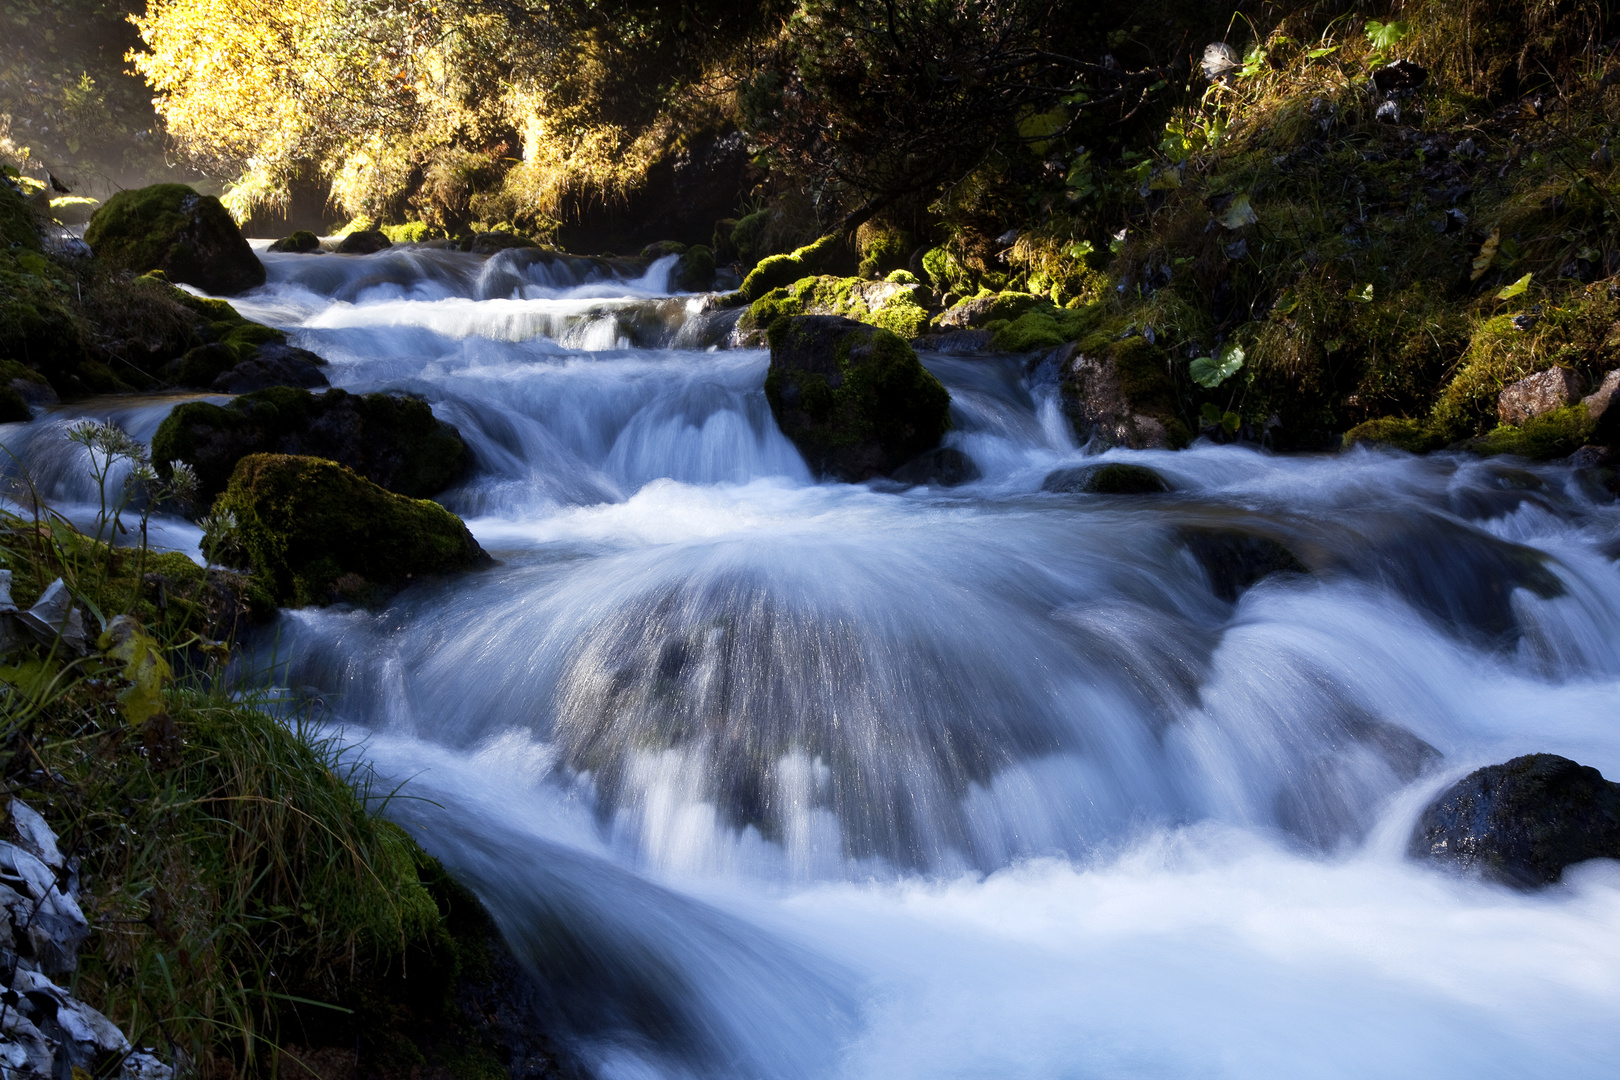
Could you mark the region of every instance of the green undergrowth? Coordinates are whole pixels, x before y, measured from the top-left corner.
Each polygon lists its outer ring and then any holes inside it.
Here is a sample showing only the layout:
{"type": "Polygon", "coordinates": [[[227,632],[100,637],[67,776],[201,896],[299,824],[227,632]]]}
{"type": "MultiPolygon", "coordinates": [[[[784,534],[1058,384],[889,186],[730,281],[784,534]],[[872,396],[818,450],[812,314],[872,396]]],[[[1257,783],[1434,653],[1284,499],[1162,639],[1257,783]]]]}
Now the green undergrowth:
{"type": "Polygon", "coordinates": [[[52,580],[63,579],[79,604],[89,640],[82,654],[66,640],[19,635],[0,654],[0,765],[7,789],[46,816],[78,868],[82,905],[92,928],[73,980],[73,991],[118,1024],[136,1044],[188,1063],[187,1075],[216,1078],[278,1075],[312,1050],[333,1048],[372,1075],[408,1076],[426,1064],[451,1070],[466,1060],[500,1063],[454,998],[460,980],[487,976],[493,930],[479,905],[400,829],[377,814],[393,793],[379,790],[362,762],[320,731],[309,708],[252,691],[255,675],[232,670],[217,614],[202,591],[232,586],[182,555],[110,547],[42,508],[37,518],[0,513],[0,566],[12,572],[13,598],[25,609],[52,580]]]}

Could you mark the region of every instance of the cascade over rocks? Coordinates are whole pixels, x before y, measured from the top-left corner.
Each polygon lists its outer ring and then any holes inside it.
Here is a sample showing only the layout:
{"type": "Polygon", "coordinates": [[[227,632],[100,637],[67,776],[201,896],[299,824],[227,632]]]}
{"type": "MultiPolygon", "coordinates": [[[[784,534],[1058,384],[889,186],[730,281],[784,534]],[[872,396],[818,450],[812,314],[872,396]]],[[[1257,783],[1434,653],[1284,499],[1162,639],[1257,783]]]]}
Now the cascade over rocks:
{"type": "Polygon", "coordinates": [[[152,456],[163,472],[173,460],[190,464],[198,476],[198,505],[205,507],[225,489],[238,462],[249,454],[270,453],[314,456],[334,461],[388,490],[414,498],[432,496],[451,484],[470,465],[470,453],[455,427],[435,418],[427,402],[401,394],[374,393],[361,396],[336,388],[319,395],[295,387],[279,386],[248,393],[223,406],[194,401],[177,406],[165,419],[152,439],[152,456]]]}
{"type": "Polygon", "coordinates": [[[1553,754],[1532,754],[1474,771],[1447,789],[1426,808],[1408,843],[1408,857],[1430,860],[1459,871],[1477,871],[1489,879],[1522,888],[1533,888],[1559,881],[1566,866],[1592,858],[1620,858],[1620,784],[1606,780],[1598,770],[1553,754]]]}
{"type": "Polygon", "coordinates": [[[890,471],[937,445],[950,425],[948,391],[924,368],[909,345],[891,332],[838,316],[798,316],[779,320],[770,327],[771,361],[764,388],[778,424],[816,473],[855,483],[890,471]]]}
{"type": "Polygon", "coordinates": [[[260,453],[242,458],[214,508],[213,524],[203,543],[218,548],[224,561],[248,564],[255,582],[282,605],[324,605],[341,600],[374,601],[416,577],[487,566],[492,562],[459,518],[434,502],[395,495],[336,462],[310,457],[260,453]]]}
{"type": "Polygon", "coordinates": [[[162,184],[116,193],[94,213],[84,239],[98,258],[115,267],[141,273],[159,269],[172,281],[190,285],[214,295],[235,295],[265,283],[266,270],[223,205],[216,197],[201,195],[184,184],[162,184]]]}

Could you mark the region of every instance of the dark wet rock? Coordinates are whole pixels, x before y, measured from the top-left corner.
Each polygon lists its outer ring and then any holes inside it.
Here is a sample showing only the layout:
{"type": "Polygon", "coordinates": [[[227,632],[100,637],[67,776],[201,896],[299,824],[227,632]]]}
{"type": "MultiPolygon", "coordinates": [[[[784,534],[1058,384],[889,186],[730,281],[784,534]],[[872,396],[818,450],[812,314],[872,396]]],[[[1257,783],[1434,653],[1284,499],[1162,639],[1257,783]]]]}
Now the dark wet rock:
{"type": "Polygon", "coordinates": [[[1544,600],[1565,595],[1565,586],[1548,565],[1551,557],[1535,549],[1506,541],[1478,529],[1435,515],[1406,514],[1378,521],[1362,535],[1356,548],[1342,552],[1343,567],[1363,579],[1383,583],[1412,604],[1462,635],[1488,646],[1513,643],[1521,632],[1513,605],[1513,594],[1520,589],[1544,600]]]}
{"type": "Polygon", "coordinates": [[[801,316],[776,320],[770,330],[771,362],[764,388],[777,423],[817,474],[855,482],[888,473],[923,452],[936,447],[949,427],[949,394],[939,380],[922,366],[908,343],[888,331],[839,316],[801,316]]]}
{"type": "Polygon", "coordinates": [[[188,462],[197,473],[199,507],[207,507],[226,486],[239,461],[251,453],[274,453],[313,456],[335,461],[388,490],[417,499],[438,493],[457,479],[470,464],[470,453],[456,429],[433,416],[429,403],[406,395],[377,393],[360,396],[335,388],[317,396],[302,388],[279,386],[244,394],[223,407],[202,401],[182,404],[169,413],[152,439],[151,453],[161,473],[174,461],[188,462]]]}
{"type": "Polygon", "coordinates": [[[1057,372],[1064,403],[1077,432],[1084,438],[1096,439],[1108,445],[1133,449],[1170,448],[1186,443],[1187,433],[1174,414],[1174,391],[1162,371],[1162,354],[1142,336],[1099,343],[1093,339],[1061,346],[1047,358],[1057,372]]]}
{"type": "Polygon", "coordinates": [[[1309,568],[1291,551],[1275,539],[1238,530],[1199,526],[1186,526],[1178,530],[1177,537],[1204,569],[1216,596],[1227,602],[1235,602],[1239,595],[1264,578],[1279,573],[1309,573],[1309,568]]]}
{"type": "Polygon", "coordinates": [[[462,248],[476,254],[491,254],[514,248],[536,248],[540,246],[532,239],[506,231],[495,231],[477,234],[462,248]]]}
{"type": "Polygon", "coordinates": [[[893,480],[906,484],[953,487],[979,479],[982,473],[972,459],[955,447],[940,447],[922,454],[894,470],[890,475],[893,480]]]}
{"type": "Polygon", "coordinates": [[[1534,473],[1526,469],[1492,463],[1484,466],[1461,483],[1454,485],[1449,494],[1450,506],[1458,516],[1478,520],[1490,520],[1516,511],[1528,501],[1545,507],[1550,504],[1550,493],[1544,481],[1534,473]]]}
{"type": "Polygon", "coordinates": [[[1173,489],[1162,476],[1154,470],[1145,466],[1115,462],[1056,469],[1043,480],[1042,490],[1047,492],[1122,495],[1164,493],[1173,489]]]}
{"type": "Polygon", "coordinates": [[[1371,77],[1375,88],[1379,94],[1386,96],[1407,96],[1419,89],[1428,79],[1428,71],[1412,61],[1402,59],[1392,62],[1374,71],[1371,77]]]}
{"type": "Polygon", "coordinates": [[[716,267],[713,253],[708,247],[697,245],[686,250],[681,256],[671,274],[671,281],[676,291],[695,292],[708,290],[715,285],[716,267]]]}
{"type": "Polygon", "coordinates": [[[225,491],[215,503],[211,527],[204,540],[228,564],[248,567],[256,584],[281,605],[308,606],[344,601],[376,602],[416,578],[491,565],[491,560],[458,517],[434,502],[394,494],[337,463],[319,458],[276,454],[252,454],[239,460],[225,491]]]}
{"type": "Polygon", "coordinates": [[[1584,381],[1578,373],[1569,368],[1555,367],[1513,382],[1501,391],[1498,401],[1498,416],[1501,423],[1508,425],[1522,425],[1528,420],[1572,405],[1585,388],[1584,381]]]}
{"type": "Polygon", "coordinates": [[[1532,754],[1474,771],[1445,791],[1426,808],[1408,844],[1408,857],[1431,860],[1456,870],[1478,872],[1488,879],[1526,889],[1558,882],[1567,866],[1592,858],[1620,858],[1620,785],[1606,780],[1598,770],[1553,754],[1532,754]]]}
{"type": "Polygon", "coordinates": [[[319,237],[311,231],[301,230],[280,239],[269,245],[268,250],[272,252],[283,253],[318,253],[322,250],[319,237]]]}
{"type": "Polygon", "coordinates": [[[163,184],[118,192],[97,210],[83,237],[97,257],[111,266],[140,274],[155,270],[162,271],[170,281],[188,284],[214,295],[234,295],[265,283],[266,270],[223,205],[215,197],[202,195],[183,184],[163,184]]]}
{"type": "Polygon", "coordinates": [[[376,253],[393,246],[391,240],[379,230],[359,230],[344,236],[335,249],[338,254],[364,255],[376,253]]]}
{"type": "Polygon", "coordinates": [[[242,394],[277,386],[285,386],[311,389],[328,387],[329,381],[320,369],[326,362],[319,356],[306,350],[283,344],[270,343],[258,347],[251,356],[216,376],[209,388],[224,393],[242,394]]]}

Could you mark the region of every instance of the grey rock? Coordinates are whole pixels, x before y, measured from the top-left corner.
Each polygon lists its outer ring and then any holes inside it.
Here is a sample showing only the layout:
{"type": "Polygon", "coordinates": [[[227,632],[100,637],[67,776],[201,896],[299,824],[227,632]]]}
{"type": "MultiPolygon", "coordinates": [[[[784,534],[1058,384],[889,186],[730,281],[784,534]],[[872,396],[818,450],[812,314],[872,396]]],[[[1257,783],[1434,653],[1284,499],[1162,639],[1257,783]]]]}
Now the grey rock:
{"type": "Polygon", "coordinates": [[[1498,417],[1503,424],[1519,425],[1530,419],[1572,404],[1584,388],[1584,381],[1578,373],[1568,368],[1555,367],[1513,382],[1500,393],[1498,401],[1498,417]]]}
{"type": "Polygon", "coordinates": [[[1213,81],[1226,78],[1242,67],[1242,57],[1233,46],[1223,42],[1214,42],[1206,45],[1201,60],[1201,69],[1206,79],[1213,81]]]}
{"type": "Polygon", "coordinates": [[[60,637],[61,646],[76,655],[82,655],[88,651],[88,638],[78,605],[62,579],[58,578],[50,584],[31,608],[16,617],[19,624],[31,632],[45,644],[50,645],[60,637]]]}

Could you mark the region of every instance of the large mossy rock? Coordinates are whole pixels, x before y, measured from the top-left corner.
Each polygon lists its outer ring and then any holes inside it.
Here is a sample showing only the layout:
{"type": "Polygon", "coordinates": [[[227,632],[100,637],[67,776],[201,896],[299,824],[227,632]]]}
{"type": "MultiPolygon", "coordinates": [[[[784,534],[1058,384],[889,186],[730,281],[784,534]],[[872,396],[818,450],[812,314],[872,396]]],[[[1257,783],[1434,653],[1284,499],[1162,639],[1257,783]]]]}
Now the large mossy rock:
{"type": "Polygon", "coordinates": [[[1189,440],[1188,430],[1177,414],[1178,403],[1174,386],[1168,376],[1163,353],[1139,334],[1120,338],[1105,328],[1057,349],[1049,360],[1057,367],[1064,404],[1080,438],[1093,438],[1105,444],[1136,449],[1181,447],[1189,440]]]}
{"type": "Polygon", "coordinates": [[[341,600],[372,601],[416,578],[488,565],[491,560],[457,516],[435,503],[394,494],[341,465],[320,458],[274,454],[252,454],[239,461],[226,490],[216,502],[204,544],[218,551],[227,562],[246,562],[256,582],[281,605],[323,605],[341,600]]]}
{"type": "Polygon", "coordinates": [[[839,236],[829,234],[788,254],[774,255],[762,259],[745,278],[737,294],[738,302],[751,303],[774,289],[788,286],[804,278],[824,274],[835,274],[841,271],[853,272],[857,256],[839,236]]]}
{"type": "Polygon", "coordinates": [[[183,184],[161,184],[117,193],[97,210],[85,233],[85,240],[97,257],[113,267],[141,273],[161,269],[171,281],[190,285],[214,295],[234,295],[265,283],[266,270],[223,205],[216,197],[202,195],[183,184]]]}
{"type": "Polygon", "coordinates": [[[8,182],[0,179],[0,251],[40,251],[41,247],[36,214],[22,194],[8,182]]]}
{"type": "Polygon", "coordinates": [[[240,459],[254,453],[272,453],[315,456],[335,461],[387,490],[416,499],[442,491],[466,470],[472,456],[455,428],[435,418],[427,402],[400,394],[373,393],[358,397],[338,388],[319,395],[300,388],[281,386],[245,394],[223,406],[198,401],[179,405],[165,419],[152,439],[152,457],[162,471],[173,461],[183,461],[195,468],[199,483],[199,505],[207,506],[227,485],[240,459]]]}
{"type": "Polygon", "coordinates": [[[778,425],[817,473],[855,483],[888,472],[937,445],[949,427],[949,392],[922,366],[909,344],[890,332],[838,316],[801,316],[779,319],[770,327],[771,361],[764,388],[778,425]]]}
{"type": "Polygon", "coordinates": [[[1474,771],[1445,791],[1426,808],[1408,844],[1409,857],[1436,861],[1459,870],[1479,872],[1489,879],[1527,889],[1557,882],[1566,866],[1592,858],[1620,858],[1620,785],[1606,780],[1598,770],[1552,754],[1533,754],[1474,771]]]}

